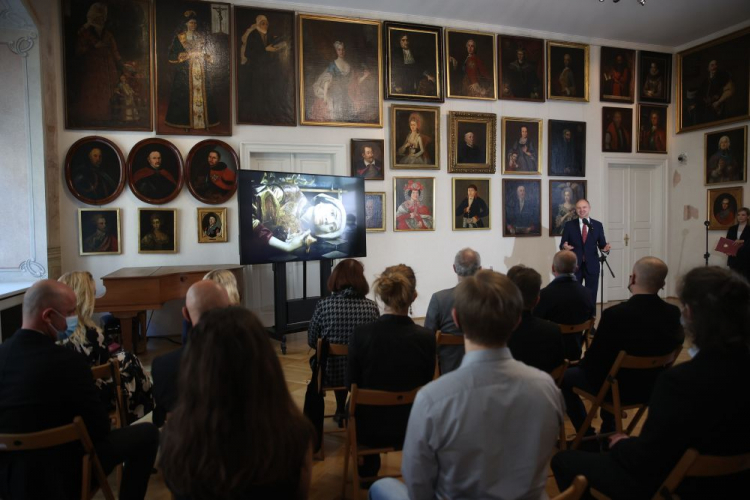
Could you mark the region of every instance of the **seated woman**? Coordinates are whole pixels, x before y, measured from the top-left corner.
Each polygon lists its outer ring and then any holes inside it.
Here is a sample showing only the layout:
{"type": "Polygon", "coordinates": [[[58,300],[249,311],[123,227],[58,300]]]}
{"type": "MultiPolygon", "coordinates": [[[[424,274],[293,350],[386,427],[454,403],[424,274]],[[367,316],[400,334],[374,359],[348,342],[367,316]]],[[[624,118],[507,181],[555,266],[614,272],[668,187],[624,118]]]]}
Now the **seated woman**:
{"type": "MultiPolygon", "coordinates": [[[[429,383],[433,378],[436,353],[435,337],[431,331],[415,324],[408,315],[410,307],[417,296],[415,275],[411,267],[402,264],[386,268],[373,284],[374,293],[384,303],[384,313],[378,320],[355,329],[349,343],[349,361],[347,375],[347,385],[356,384],[358,388],[391,391],[409,391],[429,383]]],[[[403,446],[411,405],[392,408],[357,407],[357,439],[359,444],[376,447],[383,446],[393,446],[399,449],[403,446]]],[[[367,455],[359,470],[361,477],[375,476],[380,467],[380,455],[367,455]]]]}
{"type": "Polygon", "coordinates": [[[216,269],[207,273],[203,278],[205,280],[210,280],[215,282],[222,286],[226,290],[229,297],[230,305],[240,305],[240,295],[238,289],[238,284],[235,275],[231,271],[224,269],[216,269]]]}
{"type": "Polygon", "coordinates": [[[164,427],[161,465],[166,483],[178,498],[194,499],[219,498],[233,499],[248,498],[299,499],[307,498],[312,465],[311,439],[312,427],[291,399],[279,361],[268,339],[268,335],[256,316],[244,308],[232,307],[205,313],[194,329],[183,356],[180,377],[178,403],[164,427]]]}
{"type": "MultiPolygon", "coordinates": [[[[327,339],[330,343],[341,344],[348,344],[352,332],[357,326],[375,321],[379,318],[379,311],[375,302],[365,297],[369,291],[369,286],[364,275],[364,267],[359,261],[352,259],[344,259],[333,270],[327,284],[331,295],[318,302],[309,324],[308,333],[308,343],[310,347],[316,348],[318,338],[327,339]]],[[[324,378],[324,386],[344,386],[348,358],[341,356],[328,358],[324,378]]],[[[347,395],[347,390],[337,390],[335,393],[337,405],[335,420],[340,422],[345,413],[345,406],[347,395]]]]}
{"type": "MultiPolygon", "coordinates": [[[[111,354],[108,347],[110,343],[105,337],[101,329],[92,320],[95,298],[95,283],[91,274],[85,271],[73,271],[65,274],[57,280],[73,288],[77,298],[77,323],[68,327],[70,335],[59,343],[84,355],[91,367],[104,364],[112,357],[118,359],[120,368],[123,393],[127,396],[126,409],[128,424],[134,422],[153,410],[154,404],[151,382],[135,354],[122,350],[111,354]]],[[[99,379],[96,386],[101,390],[102,401],[108,402],[110,411],[114,409],[115,401],[115,392],[112,386],[112,380],[99,379]]]]}
{"type": "MultiPolygon", "coordinates": [[[[716,267],[698,267],[685,274],[678,291],[687,335],[699,351],[691,360],[680,364],[660,374],[653,391],[647,419],[639,436],[629,437],[623,433],[609,437],[610,452],[603,454],[575,450],[559,452],[550,463],[560,490],[567,488],[576,474],[584,474],[592,487],[612,498],[621,499],[651,498],[688,448],[694,448],[701,454],[724,456],[750,453],[750,428],[746,425],[750,405],[750,349],[750,287],[745,279],[729,270],[716,267]]],[[[734,498],[750,484],[750,470],[739,474],[714,478],[687,478],[676,491],[681,499],[734,498]]]]}

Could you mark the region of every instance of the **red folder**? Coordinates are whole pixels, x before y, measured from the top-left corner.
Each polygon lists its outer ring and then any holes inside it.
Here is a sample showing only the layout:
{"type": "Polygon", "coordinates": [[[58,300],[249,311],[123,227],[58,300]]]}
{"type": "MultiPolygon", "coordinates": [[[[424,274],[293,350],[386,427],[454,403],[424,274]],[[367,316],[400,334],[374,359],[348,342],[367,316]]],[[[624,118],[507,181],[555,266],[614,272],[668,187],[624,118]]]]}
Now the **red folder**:
{"type": "Polygon", "coordinates": [[[715,250],[725,254],[729,256],[736,256],[738,251],[742,246],[744,242],[740,242],[721,237],[715,249],[715,250]]]}

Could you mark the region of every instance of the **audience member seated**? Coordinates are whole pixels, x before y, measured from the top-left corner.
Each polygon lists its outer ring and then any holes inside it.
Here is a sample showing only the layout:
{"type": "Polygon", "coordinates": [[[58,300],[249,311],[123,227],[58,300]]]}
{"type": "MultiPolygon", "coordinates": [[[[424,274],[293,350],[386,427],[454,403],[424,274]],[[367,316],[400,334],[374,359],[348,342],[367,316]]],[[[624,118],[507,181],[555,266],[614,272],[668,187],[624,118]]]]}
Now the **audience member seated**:
{"type": "MultiPolygon", "coordinates": [[[[73,289],[76,296],[76,314],[69,319],[68,326],[69,335],[59,344],[83,355],[90,366],[104,365],[112,356],[118,360],[121,373],[122,391],[128,397],[126,410],[128,423],[134,422],[153,410],[154,404],[151,382],[135,354],[122,350],[110,354],[108,340],[101,329],[92,320],[95,302],[95,283],[91,274],[85,271],[76,271],[65,274],[58,280],[73,289]]],[[[110,411],[114,410],[116,394],[112,379],[105,380],[101,379],[96,382],[101,398],[108,406],[110,411]]]]}
{"type": "MultiPolygon", "coordinates": [[[[590,292],[576,279],[575,273],[577,265],[577,256],[571,251],[563,250],[556,253],[553,259],[552,271],[555,276],[554,280],[540,292],[540,300],[533,312],[536,317],[560,324],[575,325],[583,323],[594,317],[596,312],[594,302],[590,292]]],[[[572,361],[581,359],[582,336],[573,334],[563,335],[563,342],[565,350],[565,358],[572,361]]]]}
{"type": "MultiPolygon", "coordinates": [[[[105,472],[109,473],[119,463],[125,463],[119,494],[119,499],[144,499],[158,446],[159,432],[151,423],[142,423],[110,431],[110,423],[105,406],[99,396],[87,360],[76,352],[55,344],[57,337],[76,316],[76,295],[68,285],[51,280],[41,280],[26,291],[22,309],[22,327],[0,346],[0,433],[30,433],[70,424],[77,415],[82,417],[105,472]]],[[[81,446],[73,444],[48,450],[0,453],[0,499],[39,499],[80,498],[82,454],[81,446]]]]}
{"type": "MultiPolygon", "coordinates": [[[[152,365],[152,375],[154,382],[154,394],[156,405],[153,414],[153,423],[159,427],[164,424],[167,414],[171,412],[177,401],[178,389],[178,377],[181,359],[186,343],[183,346],[171,352],[154,359],[152,365]]],[[[184,319],[192,325],[196,325],[204,313],[214,309],[221,309],[229,306],[229,298],[225,289],[216,282],[209,280],[205,280],[192,284],[186,295],[186,306],[181,309],[184,319]]]]}
{"type": "Polygon", "coordinates": [[[520,290],[524,302],[521,322],[512,333],[507,343],[513,358],[528,365],[549,373],[563,363],[564,359],[562,335],[557,324],[537,318],[532,315],[532,310],[539,301],[539,297],[542,278],[535,270],[522,265],[517,265],[508,270],[507,276],[520,290]]]}
{"type": "Polygon", "coordinates": [[[204,276],[203,280],[210,280],[222,286],[226,291],[228,295],[230,305],[240,305],[240,295],[238,289],[238,284],[235,275],[231,271],[224,269],[217,269],[209,272],[204,276]]]}
{"type": "Polygon", "coordinates": [[[545,498],[548,464],[553,452],[563,418],[563,402],[559,391],[549,375],[515,360],[506,346],[509,336],[522,317],[523,299],[517,287],[506,277],[493,271],[484,270],[461,282],[456,289],[454,320],[464,333],[466,352],[460,368],[430,383],[418,393],[410,415],[401,468],[406,485],[391,478],[376,482],[370,490],[371,499],[496,498],[545,498]]]}
{"type": "MultiPolygon", "coordinates": [[[[628,287],[632,297],[627,301],[604,310],[594,339],[578,367],[567,369],[562,386],[568,415],[578,431],[586,418],[586,410],[582,401],[573,391],[574,386],[596,395],[621,350],[632,356],[662,356],[674,351],[683,341],[679,308],[664,301],[656,294],[664,285],[669,270],[664,262],[654,257],[645,257],[638,260],[633,268],[628,287]]],[[[623,369],[618,377],[620,384],[620,397],[623,404],[648,403],[655,380],[661,369],[635,371],[623,369]]],[[[601,433],[615,431],[614,415],[602,409],[600,413],[602,420],[601,433]]],[[[589,429],[587,434],[593,434],[593,430],[589,429]]]]}
{"type": "MultiPolygon", "coordinates": [[[[447,334],[462,335],[461,331],[455,324],[452,317],[455,287],[433,293],[429,303],[424,323],[425,327],[435,332],[440,331],[447,334]]],[[[454,259],[453,269],[456,274],[459,283],[466,277],[473,276],[481,267],[481,257],[477,252],[469,248],[464,248],[457,253],[454,259]]],[[[458,368],[464,355],[464,346],[439,346],[438,353],[441,374],[445,374],[458,368]]]]}
{"type": "MultiPolygon", "coordinates": [[[[679,289],[679,297],[683,307],[682,316],[687,334],[699,351],[692,360],[677,365],[659,376],[654,388],[647,418],[638,437],[616,434],[610,437],[610,453],[594,454],[578,451],[562,451],[552,459],[552,469],[561,490],[569,485],[576,474],[584,474],[592,487],[614,499],[632,499],[651,498],[686,450],[693,447],[701,454],[724,456],[750,453],[750,429],[747,424],[750,407],[750,320],[750,288],[746,280],[729,270],[716,267],[699,267],[685,274],[679,289]]],[[[681,499],[738,498],[747,493],[750,474],[747,472],[715,478],[686,478],[676,492],[681,499]]]]}
{"type": "MultiPolygon", "coordinates": [[[[369,293],[369,286],[364,275],[364,267],[361,262],[353,259],[344,259],[336,266],[329,277],[327,285],[332,294],[318,302],[308,327],[308,345],[315,349],[319,337],[335,344],[348,344],[351,334],[357,326],[375,321],[379,318],[379,311],[376,303],[365,296],[369,293]]],[[[327,358],[323,382],[326,386],[344,386],[347,366],[347,358],[342,356],[327,358]]],[[[337,406],[334,419],[339,423],[345,415],[345,407],[348,390],[336,390],[335,394],[337,406]]]]}
{"type": "MultiPolygon", "coordinates": [[[[375,295],[384,303],[384,314],[375,322],[360,326],[354,330],[349,343],[349,361],[347,373],[347,385],[355,384],[362,389],[393,391],[408,391],[425,385],[433,378],[435,365],[435,337],[429,330],[415,324],[408,314],[411,305],[417,296],[415,275],[411,267],[401,264],[386,268],[373,284],[375,295]]],[[[395,408],[381,408],[370,406],[357,407],[357,439],[359,444],[374,447],[393,446],[400,450],[403,443],[411,405],[406,405],[395,408]]],[[[360,477],[375,476],[380,468],[380,455],[364,456],[364,463],[359,468],[360,477]]]]}
{"type": "Polygon", "coordinates": [[[291,399],[280,363],[272,347],[265,329],[254,314],[240,306],[206,312],[191,333],[191,338],[185,350],[179,385],[179,399],[164,429],[161,463],[166,483],[178,498],[191,499],[282,499],[307,498],[312,469],[311,426],[291,399]]]}

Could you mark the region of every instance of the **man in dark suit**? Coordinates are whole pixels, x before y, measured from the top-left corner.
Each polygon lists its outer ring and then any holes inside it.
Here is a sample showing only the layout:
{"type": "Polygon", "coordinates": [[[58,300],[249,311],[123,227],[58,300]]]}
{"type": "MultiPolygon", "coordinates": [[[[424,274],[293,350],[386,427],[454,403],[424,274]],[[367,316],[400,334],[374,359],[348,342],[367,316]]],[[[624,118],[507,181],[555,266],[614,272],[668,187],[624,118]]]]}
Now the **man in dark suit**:
{"type": "MultiPolygon", "coordinates": [[[[90,368],[82,355],[56,344],[58,333],[66,331],[68,319],[76,318],[76,295],[70,287],[56,281],[41,280],[28,289],[24,297],[22,328],[0,346],[0,433],[27,433],[40,431],[72,423],[75,416],[82,417],[106,474],[118,464],[125,463],[119,499],[144,499],[158,446],[159,432],[153,424],[144,423],[110,431],[110,423],[105,406],[98,395],[90,368]]],[[[81,445],[72,444],[47,450],[0,453],[0,498],[73,498],[80,495],[82,456],[81,445]]]]}
{"type": "MultiPolygon", "coordinates": [[[[455,286],[435,293],[431,297],[425,317],[424,327],[435,332],[440,331],[444,333],[456,335],[463,335],[462,331],[456,326],[452,316],[452,310],[454,306],[454,296],[455,286]]],[[[454,259],[453,269],[457,276],[459,284],[464,278],[475,275],[481,268],[481,257],[477,252],[469,248],[464,248],[457,253],[454,259]]],[[[441,375],[459,368],[465,352],[464,346],[439,346],[438,355],[441,375]]]]}
{"type": "Polygon", "coordinates": [[[532,316],[532,310],[540,300],[541,276],[537,271],[522,265],[515,265],[508,270],[507,276],[519,289],[523,298],[524,306],[521,321],[511,335],[507,345],[514,359],[549,373],[564,362],[564,356],[562,336],[557,324],[532,316]]]}
{"type": "MultiPolygon", "coordinates": [[[[152,364],[153,390],[156,405],[153,412],[153,423],[160,428],[165,422],[167,414],[174,409],[178,396],[178,378],[183,346],[171,352],[155,358],[152,364]]],[[[229,300],[226,290],[215,282],[208,280],[202,280],[192,285],[186,295],[186,304],[182,309],[182,313],[186,321],[193,325],[197,324],[203,314],[208,311],[229,306],[229,300]]]]}
{"type": "MultiPolygon", "coordinates": [[[[668,270],[664,262],[654,257],[645,257],[638,260],[633,268],[628,287],[633,295],[629,300],[603,311],[595,339],[578,366],[566,371],[562,387],[568,414],[576,429],[580,429],[586,417],[586,411],[582,401],[573,391],[574,386],[596,395],[620,351],[637,356],[659,356],[668,354],[682,344],[683,338],[679,308],[664,301],[658,296],[658,292],[664,285],[668,270]]],[[[653,384],[661,370],[620,371],[620,398],[624,405],[649,401],[653,384]]],[[[614,431],[614,415],[601,410],[602,432],[614,431]]]]}
{"type": "Polygon", "coordinates": [[[610,246],[606,241],[602,224],[598,221],[589,218],[590,204],[586,199],[581,199],[576,204],[576,212],[579,219],[568,221],[564,227],[560,247],[562,249],[573,251],[577,257],[578,270],[575,277],[590,291],[595,302],[596,302],[600,268],[599,258],[597,248],[606,253],[610,251],[610,246]]]}
{"type": "MultiPolygon", "coordinates": [[[[577,267],[577,257],[572,251],[562,250],[555,254],[553,260],[552,271],[555,276],[554,280],[540,292],[540,298],[533,311],[535,316],[558,324],[574,325],[583,323],[595,316],[595,305],[590,292],[579,283],[575,275],[577,267]]],[[[565,350],[565,358],[569,360],[580,360],[581,354],[582,336],[574,334],[567,334],[562,337],[565,350]]]]}
{"type": "MultiPolygon", "coordinates": [[[[747,242],[750,237],[750,228],[747,223],[750,213],[750,209],[743,207],[737,211],[737,223],[728,229],[726,238],[735,241],[747,242]]],[[[735,256],[729,256],[727,262],[728,267],[750,280],[750,250],[743,243],[735,256]]]]}

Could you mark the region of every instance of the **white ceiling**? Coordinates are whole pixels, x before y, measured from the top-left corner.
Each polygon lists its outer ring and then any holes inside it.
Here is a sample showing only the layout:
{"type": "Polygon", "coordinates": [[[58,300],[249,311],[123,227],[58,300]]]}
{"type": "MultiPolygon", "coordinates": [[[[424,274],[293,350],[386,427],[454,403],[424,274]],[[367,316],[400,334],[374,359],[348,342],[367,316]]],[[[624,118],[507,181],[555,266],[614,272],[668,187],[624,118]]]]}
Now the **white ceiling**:
{"type": "Polygon", "coordinates": [[[670,47],[677,47],[741,23],[750,19],[750,0],[647,0],[644,7],[635,0],[622,0],[618,3],[608,0],[601,3],[597,0],[376,0],[292,0],[301,11],[305,5],[316,5],[334,8],[380,12],[383,19],[394,13],[415,16],[503,26],[592,38],[606,39],[670,47]]]}

